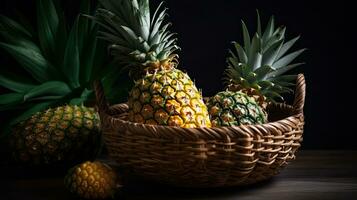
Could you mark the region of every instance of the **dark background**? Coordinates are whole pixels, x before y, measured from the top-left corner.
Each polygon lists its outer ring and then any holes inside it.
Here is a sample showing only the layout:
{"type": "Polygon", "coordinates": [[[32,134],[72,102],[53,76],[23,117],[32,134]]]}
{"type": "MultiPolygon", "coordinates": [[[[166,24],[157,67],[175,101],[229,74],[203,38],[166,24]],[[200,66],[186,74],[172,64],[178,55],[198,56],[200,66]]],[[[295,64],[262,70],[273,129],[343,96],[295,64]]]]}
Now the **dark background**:
{"type": "MultiPolygon", "coordinates": [[[[346,77],[353,72],[351,64],[354,59],[353,54],[352,35],[353,24],[347,22],[347,6],[344,1],[319,2],[305,1],[280,1],[274,0],[264,1],[218,0],[214,1],[206,0],[166,0],[166,4],[169,8],[170,21],[173,22],[172,30],[178,33],[179,45],[182,49],[180,53],[180,68],[186,70],[206,96],[213,95],[224,87],[221,80],[223,71],[226,67],[225,60],[227,49],[231,47],[230,42],[234,40],[242,41],[240,21],[243,18],[251,32],[255,31],[256,23],[256,8],[260,11],[264,27],[270,15],[275,15],[277,24],[287,26],[287,38],[290,39],[301,34],[301,38],[296,45],[295,49],[305,47],[309,49],[297,61],[307,62],[304,66],[298,68],[295,72],[300,72],[305,74],[307,81],[307,96],[305,109],[306,123],[303,146],[304,149],[357,149],[354,139],[356,134],[352,128],[353,120],[352,116],[355,105],[352,91],[347,88],[351,79],[346,77]]],[[[16,10],[25,15],[35,24],[35,0],[1,0],[0,13],[14,18],[16,10]]],[[[76,12],[78,1],[63,0],[67,12],[70,16],[76,12]]],[[[5,53],[0,50],[0,66],[17,64],[5,53]]],[[[157,5],[157,1],[152,0],[153,4],[157,5]]],[[[0,120],[6,117],[0,115],[0,120]]]]}

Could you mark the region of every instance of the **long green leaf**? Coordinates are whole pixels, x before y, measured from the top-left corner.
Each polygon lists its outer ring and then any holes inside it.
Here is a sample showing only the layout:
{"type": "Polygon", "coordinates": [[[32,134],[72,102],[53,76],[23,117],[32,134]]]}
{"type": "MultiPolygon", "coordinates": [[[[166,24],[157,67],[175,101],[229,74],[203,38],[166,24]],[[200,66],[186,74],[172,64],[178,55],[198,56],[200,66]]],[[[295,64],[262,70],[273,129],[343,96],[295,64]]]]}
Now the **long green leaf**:
{"type": "MultiPolygon", "coordinates": [[[[94,67],[93,65],[95,61],[95,54],[99,51],[105,52],[106,49],[103,45],[103,48],[99,49],[97,45],[97,32],[98,28],[99,27],[95,26],[90,30],[85,33],[81,33],[78,35],[84,34],[86,35],[86,39],[83,43],[83,48],[82,52],[80,56],[81,60],[80,75],[80,83],[83,84],[88,82],[89,81],[91,77],[92,71],[94,67]]],[[[100,62],[103,60],[101,59],[98,61],[100,62]]],[[[83,15],[82,18],[84,18],[83,15]]]]}
{"type": "Polygon", "coordinates": [[[277,59],[281,58],[296,42],[300,37],[301,36],[298,36],[294,38],[283,44],[282,48],[280,50],[278,56],[277,54],[277,59]]]}
{"type": "Polygon", "coordinates": [[[13,45],[4,43],[0,43],[0,47],[4,48],[7,51],[20,63],[23,68],[33,76],[36,80],[40,82],[44,82],[52,78],[56,75],[54,71],[53,71],[51,66],[48,62],[43,56],[40,51],[34,44],[27,41],[22,41],[27,43],[26,47],[22,46],[13,45]]]}
{"type": "Polygon", "coordinates": [[[58,29],[59,21],[59,20],[56,9],[52,1],[53,0],[37,0],[37,20],[39,39],[40,44],[44,54],[46,55],[46,57],[51,59],[52,61],[53,56],[56,56],[54,50],[55,52],[55,42],[62,42],[60,41],[56,41],[55,38],[58,29]]]}
{"type": "Polygon", "coordinates": [[[259,11],[257,10],[256,9],[257,17],[257,33],[261,38],[262,34],[261,23],[259,11]]]}
{"type": "Polygon", "coordinates": [[[242,30],[243,34],[244,46],[245,52],[249,52],[250,46],[250,37],[249,32],[246,25],[245,25],[244,21],[240,22],[242,23],[242,30]]]}
{"type": "Polygon", "coordinates": [[[17,75],[1,70],[0,71],[0,86],[11,90],[17,92],[22,93],[20,92],[25,92],[30,90],[34,87],[34,83],[26,78],[27,77],[22,77],[21,75],[17,75]]]}
{"type": "Polygon", "coordinates": [[[270,46],[263,54],[262,66],[263,65],[268,65],[270,66],[276,61],[277,57],[278,54],[283,44],[283,40],[279,40],[270,46]]]}
{"type": "Polygon", "coordinates": [[[58,15],[59,21],[58,27],[55,38],[57,42],[55,44],[55,54],[57,58],[54,62],[58,71],[62,73],[61,75],[64,76],[62,72],[62,67],[65,54],[65,53],[68,37],[66,20],[65,19],[64,12],[62,12],[58,11],[58,15]]]}
{"type": "Polygon", "coordinates": [[[260,53],[256,53],[256,55],[254,57],[254,62],[252,64],[252,70],[254,70],[262,66],[262,54],[260,53]]]}
{"type": "Polygon", "coordinates": [[[264,47],[263,52],[267,51],[269,48],[280,41],[284,40],[284,36],[286,28],[284,26],[283,28],[279,27],[274,35],[263,45],[265,45],[265,49],[264,47]]]}
{"type": "Polygon", "coordinates": [[[73,26],[68,39],[65,52],[64,59],[63,68],[63,72],[66,76],[68,80],[70,85],[72,88],[76,88],[80,86],[79,81],[80,61],[79,49],[78,44],[78,28],[79,18],[78,16],[73,26]]]}
{"type": "Polygon", "coordinates": [[[269,77],[268,80],[280,81],[285,82],[289,82],[296,81],[297,77],[297,75],[281,75],[283,76],[273,77],[269,77]]]}
{"type": "Polygon", "coordinates": [[[258,59],[258,54],[261,54],[261,39],[260,39],[258,34],[255,34],[252,40],[251,47],[250,46],[250,51],[248,53],[248,67],[249,67],[253,70],[254,70],[254,66],[256,62],[256,59],[258,59]]]}
{"type": "MultiPolygon", "coordinates": [[[[107,60],[109,60],[107,57],[107,53],[105,50],[107,46],[105,42],[104,41],[100,41],[98,40],[96,44],[96,48],[97,50],[93,58],[92,65],[90,73],[88,73],[90,76],[89,82],[91,83],[95,80],[101,79],[103,71],[105,71],[106,67],[108,67],[108,63],[104,62],[107,60]]],[[[115,67],[120,68],[120,67],[115,66],[115,67]]]]}
{"type": "Polygon", "coordinates": [[[16,34],[14,35],[22,34],[22,36],[25,36],[32,37],[32,35],[28,30],[18,23],[11,19],[5,16],[1,15],[0,16],[0,32],[6,31],[7,32],[13,35],[16,34]]]}
{"type": "Polygon", "coordinates": [[[282,67],[287,66],[289,64],[297,57],[307,49],[302,49],[297,51],[296,51],[285,56],[281,58],[272,65],[272,66],[274,69],[278,69],[282,67]]]}
{"type": "Polygon", "coordinates": [[[265,30],[262,37],[262,38],[263,43],[264,47],[267,41],[272,35],[274,32],[274,22],[275,24],[274,16],[271,16],[271,17],[265,30]]]}
{"type": "Polygon", "coordinates": [[[277,85],[279,85],[285,87],[290,87],[295,85],[295,83],[290,82],[278,81],[272,80],[273,83],[277,85]]]}
{"type": "Polygon", "coordinates": [[[263,65],[263,66],[258,68],[253,72],[257,74],[256,79],[259,80],[264,80],[265,76],[269,73],[273,71],[273,69],[268,65],[263,65]]]}
{"type": "Polygon", "coordinates": [[[24,95],[20,93],[10,93],[6,94],[0,95],[0,105],[4,105],[12,103],[21,103],[23,100],[24,95]]]}
{"type": "MultiPolygon", "coordinates": [[[[86,17],[81,16],[79,17],[78,34],[78,38],[79,54],[82,55],[82,51],[84,51],[85,46],[85,42],[88,41],[89,25],[89,19],[86,17]]],[[[83,14],[91,14],[90,11],[90,1],[88,0],[81,0],[80,7],[80,13],[83,14]]]]}
{"type": "Polygon", "coordinates": [[[55,100],[59,100],[63,98],[63,96],[55,95],[51,95],[53,96],[43,96],[31,98],[29,101],[33,102],[34,101],[44,101],[55,100]]]}
{"type": "Polygon", "coordinates": [[[57,81],[50,81],[35,87],[31,90],[25,94],[24,99],[25,100],[41,96],[51,96],[55,95],[64,96],[71,92],[71,90],[67,84],[63,82],[57,81]]]}
{"type": "Polygon", "coordinates": [[[234,41],[234,45],[239,58],[240,62],[245,63],[249,62],[248,61],[248,58],[246,54],[246,53],[241,45],[235,42],[234,41]]]}
{"type": "Polygon", "coordinates": [[[294,63],[296,64],[291,64],[277,69],[269,74],[268,73],[268,77],[271,77],[278,76],[285,73],[286,72],[296,67],[305,64],[303,63],[294,63]]]}

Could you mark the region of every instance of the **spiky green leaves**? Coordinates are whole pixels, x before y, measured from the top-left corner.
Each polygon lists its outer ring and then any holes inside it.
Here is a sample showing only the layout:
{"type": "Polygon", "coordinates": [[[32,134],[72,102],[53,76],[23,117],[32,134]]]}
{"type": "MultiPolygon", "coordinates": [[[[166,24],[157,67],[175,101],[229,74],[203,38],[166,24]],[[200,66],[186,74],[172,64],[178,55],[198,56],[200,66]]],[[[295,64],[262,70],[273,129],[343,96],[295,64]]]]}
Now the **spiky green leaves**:
{"type": "Polygon", "coordinates": [[[247,27],[243,21],[242,22],[243,42],[245,46],[241,46],[239,43],[233,42],[236,51],[229,51],[229,56],[227,59],[228,67],[225,72],[225,80],[230,83],[232,82],[240,85],[244,88],[253,88],[258,90],[271,101],[277,98],[283,99],[281,95],[283,93],[292,91],[289,87],[295,76],[281,75],[288,71],[304,63],[295,63],[291,64],[305,49],[295,51],[286,55],[286,54],[300,37],[297,37],[286,42],[285,39],[285,35],[286,27],[281,27],[275,28],[274,17],[271,17],[266,28],[262,33],[260,17],[258,12],[257,23],[257,31],[251,40],[247,27]]]}
{"type": "Polygon", "coordinates": [[[119,63],[131,68],[131,70],[138,71],[142,70],[144,65],[148,63],[166,60],[179,48],[176,44],[175,34],[168,31],[169,23],[165,24],[163,22],[166,15],[166,9],[161,9],[162,2],[151,17],[150,13],[149,0],[119,0],[115,1],[109,0],[100,0],[103,8],[98,10],[95,17],[91,17],[104,29],[100,32],[99,37],[108,41],[112,44],[109,47],[111,53],[119,63]]]}

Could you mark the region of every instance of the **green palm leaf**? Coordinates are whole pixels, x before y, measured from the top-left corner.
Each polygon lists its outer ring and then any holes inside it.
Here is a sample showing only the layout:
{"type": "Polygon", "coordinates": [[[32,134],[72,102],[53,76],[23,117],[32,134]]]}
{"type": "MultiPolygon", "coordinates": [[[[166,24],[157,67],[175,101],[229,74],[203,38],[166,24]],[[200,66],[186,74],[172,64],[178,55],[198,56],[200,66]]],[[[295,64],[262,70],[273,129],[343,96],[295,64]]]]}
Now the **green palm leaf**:
{"type": "Polygon", "coordinates": [[[26,93],[24,97],[24,100],[26,100],[37,97],[42,96],[49,96],[47,95],[53,96],[51,95],[60,96],[64,96],[71,92],[71,90],[69,86],[66,83],[58,81],[51,81],[47,82],[35,87],[26,93]]]}
{"type": "Polygon", "coordinates": [[[39,41],[42,49],[47,58],[51,58],[52,61],[53,56],[57,56],[54,54],[55,48],[56,36],[58,28],[59,22],[59,21],[56,9],[52,1],[44,0],[37,0],[37,21],[38,27],[39,41]]]}
{"type": "Polygon", "coordinates": [[[79,81],[80,62],[78,42],[78,24],[79,18],[77,18],[75,22],[69,35],[69,36],[66,47],[62,69],[68,80],[69,84],[72,88],[76,88],[80,86],[79,81]]]}
{"type": "Polygon", "coordinates": [[[19,35],[23,36],[32,37],[32,35],[30,31],[29,31],[20,24],[13,20],[5,16],[1,15],[0,16],[0,32],[7,32],[11,34],[12,35],[19,35]]]}
{"type": "Polygon", "coordinates": [[[22,42],[27,43],[26,47],[3,43],[3,42],[0,43],[0,47],[4,48],[7,51],[20,63],[22,67],[34,77],[37,81],[42,82],[50,80],[55,72],[50,64],[44,57],[41,52],[39,48],[34,44],[28,41],[24,41],[22,42]]]}
{"type": "Polygon", "coordinates": [[[24,94],[18,93],[10,93],[6,94],[0,95],[0,105],[8,104],[13,103],[17,103],[15,104],[23,102],[24,98],[24,94]]]}
{"type": "Polygon", "coordinates": [[[12,73],[7,72],[3,70],[0,70],[0,86],[19,93],[28,91],[32,89],[35,85],[33,82],[24,77],[20,75],[16,75],[12,73]]]}

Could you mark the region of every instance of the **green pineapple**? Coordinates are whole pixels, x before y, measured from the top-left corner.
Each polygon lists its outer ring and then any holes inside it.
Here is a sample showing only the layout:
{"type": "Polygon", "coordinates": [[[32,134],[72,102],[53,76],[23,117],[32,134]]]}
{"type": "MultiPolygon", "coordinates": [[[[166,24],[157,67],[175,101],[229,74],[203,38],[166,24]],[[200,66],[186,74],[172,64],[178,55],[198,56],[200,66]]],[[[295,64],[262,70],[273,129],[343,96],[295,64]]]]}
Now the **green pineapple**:
{"type": "Polygon", "coordinates": [[[223,106],[226,99],[213,97],[209,100],[208,107],[214,125],[220,126],[263,123],[267,122],[267,113],[263,110],[270,102],[274,102],[278,99],[283,100],[282,94],[294,91],[289,87],[295,85],[291,82],[296,80],[296,75],[284,75],[284,73],[302,64],[298,63],[291,64],[292,61],[302,53],[305,49],[298,50],[288,54],[287,53],[299,38],[297,37],[286,42],[285,37],[286,28],[281,26],[275,29],[274,21],[274,17],[271,17],[266,29],[262,32],[259,13],[258,12],[257,31],[251,40],[251,38],[244,22],[242,20],[243,37],[244,45],[234,42],[235,52],[229,51],[230,56],[227,59],[228,67],[225,72],[225,80],[229,91],[219,93],[219,96],[223,96],[229,98],[234,98],[237,91],[244,101],[236,101],[226,108],[217,110],[217,105],[223,106]],[[248,107],[247,102],[252,105],[248,112],[249,114],[232,113],[233,118],[222,118],[223,112],[226,112],[226,109],[233,110],[237,107],[244,106],[248,107]],[[258,118],[250,113],[259,114],[258,118]],[[247,120],[247,118],[256,120],[247,120]]]}
{"type": "Polygon", "coordinates": [[[211,118],[212,126],[216,127],[225,126],[235,126],[253,124],[261,124],[267,122],[267,115],[262,107],[258,105],[254,98],[250,97],[244,93],[241,92],[223,91],[218,93],[213,97],[209,99],[208,105],[209,111],[211,118]]]}
{"type": "MultiPolygon", "coordinates": [[[[82,16],[78,16],[73,24],[72,28],[68,30],[63,11],[58,7],[59,1],[45,0],[37,0],[37,33],[25,24],[21,24],[4,16],[0,16],[0,33],[1,39],[0,46],[17,60],[24,73],[18,74],[14,72],[20,71],[16,68],[0,69],[0,86],[8,89],[8,93],[0,95],[0,111],[18,114],[7,119],[6,126],[3,131],[4,135],[9,134],[10,145],[16,161],[32,164],[47,164],[77,162],[93,158],[98,151],[101,144],[100,123],[98,114],[92,107],[94,103],[92,84],[94,80],[101,79],[106,88],[112,87],[115,81],[118,68],[113,68],[105,62],[105,45],[96,41],[97,29],[96,24],[82,16]]],[[[89,1],[83,0],[81,4],[81,12],[89,14],[91,10],[89,1]]],[[[117,85],[116,91],[124,90],[122,85],[117,85]]]]}
{"type": "Polygon", "coordinates": [[[203,101],[201,93],[187,74],[176,68],[178,63],[177,58],[179,57],[175,53],[179,48],[176,44],[175,34],[169,32],[168,28],[170,24],[163,21],[166,15],[166,9],[162,10],[162,2],[158,7],[153,15],[151,15],[148,0],[101,0],[102,8],[97,11],[96,16],[91,18],[100,24],[104,30],[100,32],[100,37],[110,42],[109,48],[116,61],[130,69],[130,74],[135,80],[135,84],[130,93],[128,101],[129,107],[129,121],[154,125],[162,125],[186,127],[188,128],[210,126],[210,122],[206,106],[203,101]]]}
{"type": "Polygon", "coordinates": [[[225,76],[226,83],[238,89],[254,95],[263,96],[259,100],[260,103],[274,102],[278,99],[283,100],[282,94],[285,93],[294,92],[289,86],[293,86],[296,79],[296,75],[285,75],[285,73],[294,68],[303,64],[304,63],[293,63],[291,62],[307,49],[297,50],[288,54],[287,53],[299,38],[299,36],[287,41],[285,37],[286,27],[282,26],[275,28],[274,16],[272,16],[269,21],[265,30],[262,32],[259,13],[258,12],[257,21],[257,31],[251,40],[251,38],[244,22],[242,22],[244,45],[234,42],[235,52],[229,51],[230,55],[227,60],[228,67],[225,73],[226,77],[225,76]]]}

